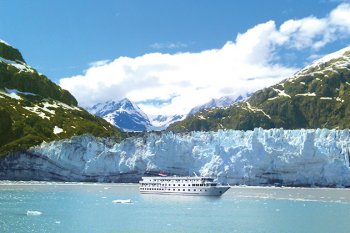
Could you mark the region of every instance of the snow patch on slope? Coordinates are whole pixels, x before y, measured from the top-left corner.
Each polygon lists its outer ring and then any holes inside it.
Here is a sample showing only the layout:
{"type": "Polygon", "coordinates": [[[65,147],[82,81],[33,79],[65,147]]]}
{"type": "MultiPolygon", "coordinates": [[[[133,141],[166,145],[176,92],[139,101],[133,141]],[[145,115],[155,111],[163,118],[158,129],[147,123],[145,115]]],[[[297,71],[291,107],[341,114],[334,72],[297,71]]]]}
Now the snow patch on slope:
{"type": "Polygon", "coordinates": [[[31,73],[35,72],[33,68],[22,62],[19,62],[10,60],[0,57],[0,62],[5,63],[14,67],[19,71],[17,72],[33,72],[31,73]]]}
{"type": "Polygon", "coordinates": [[[265,113],[263,109],[255,108],[257,107],[252,107],[249,102],[245,102],[247,107],[245,107],[241,106],[242,109],[249,111],[256,112],[260,112],[264,114],[267,118],[271,119],[271,117],[267,114],[265,113]]]}
{"type": "Polygon", "coordinates": [[[63,132],[63,129],[56,126],[55,126],[53,130],[54,135],[55,134],[59,134],[63,132]]]}

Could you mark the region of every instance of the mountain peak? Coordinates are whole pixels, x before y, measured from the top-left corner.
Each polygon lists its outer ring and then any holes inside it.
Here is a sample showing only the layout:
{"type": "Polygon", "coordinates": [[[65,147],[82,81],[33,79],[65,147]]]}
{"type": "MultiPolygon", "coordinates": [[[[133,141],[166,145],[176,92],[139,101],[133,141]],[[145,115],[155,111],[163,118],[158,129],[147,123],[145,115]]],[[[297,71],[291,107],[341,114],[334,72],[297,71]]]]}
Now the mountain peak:
{"type": "Polygon", "coordinates": [[[241,102],[242,101],[246,99],[252,94],[248,93],[245,93],[247,94],[236,96],[224,96],[220,98],[216,99],[212,99],[208,102],[202,105],[197,106],[191,109],[191,110],[188,114],[188,116],[191,116],[205,109],[214,108],[227,107],[235,103],[241,102]]]}
{"type": "Polygon", "coordinates": [[[294,82],[300,79],[302,79],[306,76],[320,76],[319,79],[322,79],[326,77],[329,77],[330,73],[336,73],[340,70],[345,69],[349,69],[350,61],[350,46],[324,56],[320,59],[316,60],[309,65],[299,71],[291,77],[281,83],[286,81],[290,82],[294,82]]]}
{"type": "Polygon", "coordinates": [[[0,156],[8,154],[11,151],[21,151],[35,145],[39,145],[43,141],[48,142],[83,134],[90,134],[103,137],[121,137],[120,131],[113,127],[102,119],[95,117],[77,106],[77,101],[68,91],[64,90],[45,76],[39,73],[33,68],[24,63],[21,53],[15,48],[3,41],[0,41],[0,121],[0,156]]]}
{"type": "Polygon", "coordinates": [[[313,62],[310,66],[315,66],[324,63],[328,62],[334,59],[337,59],[344,56],[350,57],[350,46],[349,46],[329,54],[313,62]]]}
{"type": "Polygon", "coordinates": [[[146,131],[152,127],[150,122],[147,116],[137,105],[132,103],[129,99],[125,98],[117,102],[112,100],[104,103],[99,103],[91,107],[87,108],[87,111],[97,116],[101,117],[115,126],[119,128],[124,131],[146,131]]]}
{"type": "Polygon", "coordinates": [[[0,39],[0,57],[4,58],[5,59],[13,61],[17,61],[25,63],[25,61],[22,56],[22,55],[19,51],[19,50],[13,47],[6,42],[0,39]]]}
{"type": "Polygon", "coordinates": [[[129,99],[125,98],[123,98],[123,99],[119,101],[119,103],[123,108],[124,109],[139,109],[137,106],[132,103],[129,99]]]}
{"type": "Polygon", "coordinates": [[[317,60],[294,75],[275,85],[263,89],[256,92],[246,101],[232,105],[227,108],[220,108],[204,110],[170,126],[168,129],[179,132],[188,131],[228,129],[249,130],[259,127],[266,128],[281,128],[288,129],[311,128],[329,128],[342,129],[349,128],[350,124],[350,84],[350,46],[335,52],[327,55],[317,60]]]}

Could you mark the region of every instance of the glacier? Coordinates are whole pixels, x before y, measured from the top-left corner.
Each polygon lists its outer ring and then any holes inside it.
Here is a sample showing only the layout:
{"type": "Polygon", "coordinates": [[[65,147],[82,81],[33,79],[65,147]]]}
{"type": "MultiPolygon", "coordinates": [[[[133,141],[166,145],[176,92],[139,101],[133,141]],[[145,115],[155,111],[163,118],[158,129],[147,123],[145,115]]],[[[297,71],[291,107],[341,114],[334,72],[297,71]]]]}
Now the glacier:
{"type": "Polygon", "coordinates": [[[168,132],[146,134],[141,137],[131,137],[117,143],[110,139],[104,138],[96,138],[90,135],[76,136],[69,139],[44,143],[23,152],[14,152],[0,160],[0,179],[21,180],[50,180],[73,181],[114,182],[138,182],[142,176],[156,174],[162,171],[172,175],[195,175],[215,177],[219,182],[234,185],[268,185],[301,186],[350,187],[350,169],[349,165],[350,149],[350,130],[307,129],[295,130],[273,129],[266,130],[259,128],[252,131],[220,130],[216,132],[195,132],[179,134],[168,132]]]}

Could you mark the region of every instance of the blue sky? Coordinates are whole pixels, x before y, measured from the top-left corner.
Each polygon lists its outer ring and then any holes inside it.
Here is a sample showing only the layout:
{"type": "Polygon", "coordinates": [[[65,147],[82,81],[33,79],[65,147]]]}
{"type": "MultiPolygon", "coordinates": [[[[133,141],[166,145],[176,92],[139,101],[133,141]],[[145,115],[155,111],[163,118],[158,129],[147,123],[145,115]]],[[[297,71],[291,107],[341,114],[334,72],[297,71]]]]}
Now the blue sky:
{"type": "MultiPolygon", "coordinates": [[[[316,0],[294,1],[290,0],[220,1],[202,0],[182,1],[178,0],[168,1],[158,0],[140,1],[118,1],[114,0],[94,1],[90,0],[58,1],[37,0],[33,1],[21,0],[0,0],[0,38],[20,49],[27,63],[46,75],[52,80],[73,92],[82,105],[89,105],[109,98],[87,88],[83,96],[76,92],[84,92],[84,87],[74,87],[66,82],[61,82],[61,78],[80,77],[83,83],[89,70],[97,77],[105,75],[107,71],[99,71],[96,67],[111,69],[113,60],[120,65],[122,56],[133,61],[127,65],[133,72],[137,69],[137,75],[125,80],[138,86],[151,84],[171,87],[156,75],[143,76],[147,59],[155,59],[157,53],[174,55],[167,64],[161,64],[161,67],[182,66],[178,54],[190,54],[196,57],[205,52],[216,49],[220,50],[229,42],[235,45],[239,34],[244,34],[258,25],[273,21],[268,26],[275,27],[278,32],[280,26],[289,20],[299,20],[312,17],[318,19],[332,21],[329,16],[332,11],[348,1],[326,0],[316,0]],[[83,102],[86,96],[95,95],[89,102],[83,102]],[[142,61],[142,70],[137,64],[142,61]]],[[[285,69],[281,73],[287,75],[321,55],[343,48],[350,44],[350,36],[337,28],[338,33],[329,36],[335,39],[321,39],[325,43],[316,48],[311,45],[323,35],[315,33],[310,41],[298,46],[297,41],[304,36],[297,33],[295,42],[274,42],[272,51],[268,53],[261,52],[261,57],[270,65],[281,66],[285,69]]],[[[134,94],[137,90],[128,90],[127,84],[118,89],[103,81],[97,81],[101,86],[101,92],[112,91],[121,93],[110,97],[114,99],[126,97],[137,102],[157,103],[161,102],[168,103],[185,93],[191,93],[190,89],[177,92],[166,93],[166,89],[156,90],[164,93],[158,96],[147,95],[140,97],[134,94]]],[[[185,86],[192,82],[191,77],[202,74],[189,73],[187,78],[176,84],[185,86]]],[[[205,101],[211,97],[220,97],[218,91],[212,94],[208,88],[207,97],[192,103],[192,105],[205,101]]],[[[156,114],[155,109],[151,110],[151,106],[139,106],[149,114],[156,114]]],[[[206,86],[194,85],[195,91],[206,86]]],[[[246,91],[251,91],[262,87],[258,85],[246,91]]],[[[230,94],[228,90],[219,93],[230,94]]],[[[159,60],[155,69],[159,70],[159,60]]],[[[187,111],[191,106],[187,106],[183,111],[187,111]]],[[[176,74],[186,75],[185,71],[176,74]]],[[[156,91],[149,89],[144,93],[156,91]]],[[[233,96],[240,93],[232,91],[233,96]]],[[[160,57],[161,61],[168,58],[160,57]]],[[[213,73],[213,79],[217,75],[213,73]]],[[[151,70],[153,66],[146,69],[151,70]]],[[[271,77],[275,75],[268,73],[271,77]]],[[[208,81],[207,86],[211,85],[208,81]]]]}
{"type": "Polygon", "coordinates": [[[98,60],[113,59],[120,56],[135,57],[146,53],[158,51],[172,53],[180,51],[201,51],[206,49],[219,48],[227,41],[234,39],[238,33],[243,32],[257,24],[273,19],[277,24],[289,19],[302,18],[311,15],[322,17],[340,3],[336,1],[316,0],[294,1],[289,0],[247,1],[213,1],[209,0],[175,1],[152,0],[148,1],[139,0],[129,1],[106,0],[102,1],[80,0],[63,0],[57,1],[37,0],[33,1],[21,0],[0,0],[1,13],[0,18],[0,37],[21,50],[27,62],[56,82],[61,78],[81,73],[92,62],[98,60]]]}

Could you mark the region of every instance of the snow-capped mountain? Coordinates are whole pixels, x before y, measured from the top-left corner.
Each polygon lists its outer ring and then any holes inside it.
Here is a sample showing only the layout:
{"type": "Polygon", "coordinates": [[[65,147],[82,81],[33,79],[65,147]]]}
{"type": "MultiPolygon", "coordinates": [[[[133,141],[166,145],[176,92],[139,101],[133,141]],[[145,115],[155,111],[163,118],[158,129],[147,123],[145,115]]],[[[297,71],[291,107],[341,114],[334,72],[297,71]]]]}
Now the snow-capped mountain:
{"type": "Polygon", "coordinates": [[[226,108],[207,109],[188,117],[184,120],[171,125],[168,129],[176,132],[205,130],[206,131],[222,129],[231,129],[246,130],[253,129],[257,127],[268,128],[301,129],[299,128],[330,128],[345,129],[350,127],[350,81],[350,46],[325,56],[302,69],[299,72],[275,85],[263,89],[256,92],[246,100],[232,105],[226,108]]]}
{"type": "Polygon", "coordinates": [[[152,117],[150,117],[151,124],[153,125],[153,130],[156,131],[164,130],[171,124],[175,122],[183,120],[186,116],[187,115],[183,115],[175,114],[177,115],[172,115],[168,116],[164,115],[159,115],[152,117]]]}
{"type": "Polygon", "coordinates": [[[191,116],[205,109],[215,108],[222,107],[227,107],[235,103],[241,102],[242,101],[248,98],[251,94],[247,93],[248,94],[237,96],[225,96],[217,99],[213,99],[206,103],[202,105],[197,106],[191,109],[191,110],[188,114],[188,116],[191,116]]]}
{"type": "Polygon", "coordinates": [[[147,116],[137,105],[132,103],[131,101],[125,98],[118,102],[112,101],[108,101],[104,103],[99,103],[91,107],[86,108],[90,113],[100,117],[111,123],[113,125],[126,132],[134,132],[147,131],[152,129],[152,125],[149,120],[147,116]]]}

